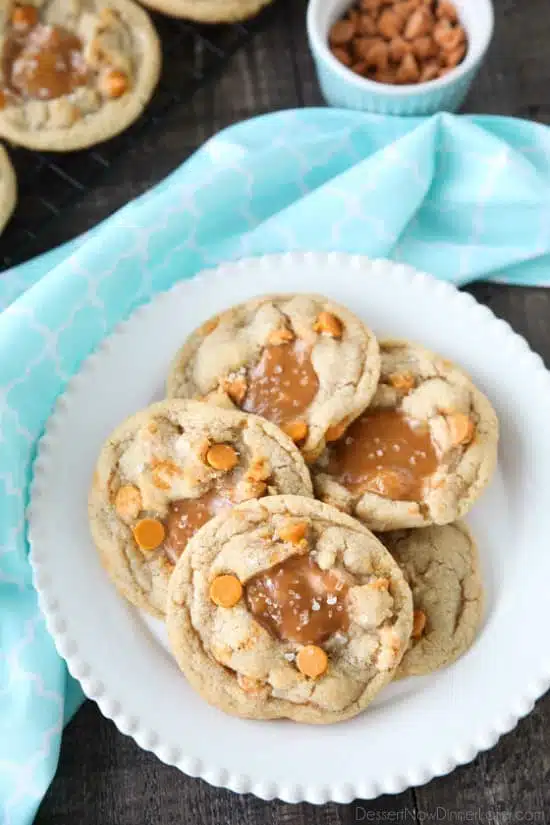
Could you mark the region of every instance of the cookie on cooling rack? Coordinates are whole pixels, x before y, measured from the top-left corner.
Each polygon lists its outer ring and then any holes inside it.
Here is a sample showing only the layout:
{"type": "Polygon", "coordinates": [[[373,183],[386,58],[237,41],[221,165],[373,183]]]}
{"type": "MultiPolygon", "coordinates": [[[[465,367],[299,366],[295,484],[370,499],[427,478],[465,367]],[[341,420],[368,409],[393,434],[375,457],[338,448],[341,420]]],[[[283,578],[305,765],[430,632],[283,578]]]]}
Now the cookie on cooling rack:
{"type": "Polygon", "coordinates": [[[0,37],[3,41],[3,58],[0,68],[0,135],[16,144],[39,150],[67,151],[84,148],[108,139],[127,128],[141,113],[152,95],[159,76],[161,55],[159,39],[147,13],[132,0],[67,0],[63,2],[43,2],[39,0],[23,4],[4,0],[0,5],[0,37]]]}

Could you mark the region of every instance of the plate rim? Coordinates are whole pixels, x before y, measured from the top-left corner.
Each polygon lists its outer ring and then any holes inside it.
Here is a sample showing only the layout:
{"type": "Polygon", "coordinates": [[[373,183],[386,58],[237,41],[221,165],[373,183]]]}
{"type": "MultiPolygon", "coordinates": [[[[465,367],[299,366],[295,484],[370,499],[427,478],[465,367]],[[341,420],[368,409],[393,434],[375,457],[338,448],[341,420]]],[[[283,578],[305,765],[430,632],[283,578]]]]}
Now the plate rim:
{"type": "Polygon", "coordinates": [[[384,793],[395,794],[449,773],[458,766],[470,762],[481,752],[492,748],[502,735],[512,730],[521,718],[531,711],[535,702],[550,686],[550,657],[541,662],[539,674],[527,677],[523,695],[516,698],[506,715],[487,723],[468,748],[458,747],[444,760],[436,764],[427,757],[407,774],[388,775],[383,783],[365,779],[361,783],[333,784],[310,782],[306,785],[287,785],[267,780],[259,781],[241,773],[234,773],[228,768],[212,768],[206,762],[190,755],[182,755],[163,743],[158,734],[140,720],[125,715],[121,701],[108,695],[99,675],[92,673],[70,632],[70,619],[62,615],[57,599],[51,591],[47,565],[40,549],[40,499],[48,471],[50,447],[56,441],[59,422],[70,403],[70,396],[116,339],[127,334],[146,314],[158,311],[159,303],[171,301],[174,293],[189,288],[200,289],[216,278],[225,279],[253,267],[255,271],[267,267],[305,264],[339,265],[359,270],[368,265],[373,275],[379,270],[387,277],[389,264],[394,281],[418,286],[429,291],[437,290],[463,311],[477,314],[476,320],[492,327],[499,336],[514,345],[515,351],[546,391],[550,407],[550,376],[540,355],[532,350],[526,340],[502,319],[468,293],[460,291],[452,284],[406,264],[355,254],[328,252],[290,252],[244,258],[204,269],[192,277],[179,280],[168,289],[159,291],[133,310],[128,317],[115,325],[94,350],[86,356],[58,396],[38,441],[29,490],[29,503],[26,514],[30,564],[39,606],[58,653],[65,661],[71,675],[79,681],[86,696],[97,703],[103,715],[114,723],[121,732],[132,737],[140,747],[153,753],[162,761],[193,777],[202,778],[210,784],[240,793],[251,793],[264,800],[280,799],[289,803],[307,802],[315,804],[330,802],[348,803],[357,798],[372,799],[384,793]]]}

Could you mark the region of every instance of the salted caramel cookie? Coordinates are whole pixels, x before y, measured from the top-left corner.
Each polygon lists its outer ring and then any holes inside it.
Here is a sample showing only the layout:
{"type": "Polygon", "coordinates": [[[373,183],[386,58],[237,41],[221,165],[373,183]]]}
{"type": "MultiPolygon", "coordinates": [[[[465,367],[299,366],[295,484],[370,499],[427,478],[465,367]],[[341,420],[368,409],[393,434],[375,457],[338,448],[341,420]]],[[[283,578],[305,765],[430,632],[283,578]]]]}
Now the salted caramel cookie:
{"type": "Polygon", "coordinates": [[[131,0],[34,0],[24,3],[0,0],[0,37],[2,41],[2,59],[0,67],[0,135],[14,143],[40,150],[66,151],[84,148],[107,139],[124,130],[140,115],[153,92],[159,76],[161,56],[159,40],[147,13],[131,0]]]}
{"type": "Polygon", "coordinates": [[[364,709],[383,686],[390,681],[407,646],[412,628],[412,595],[397,564],[379,541],[355,520],[318,501],[295,496],[279,496],[246,503],[216,517],[191,539],[186,553],[178,560],[170,585],[167,607],[167,625],[171,646],[178,663],[192,686],[210,703],[233,715],[258,719],[289,718],[300,722],[329,723],[352,717],[364,709]]]}
{"type": "Polygon", "coordinates": [[[220,409],[192,401],[171,400],[155,404],[122,423],[107,440],[100,453],[89,498],[89,517],[92,534],[104,566],[120,592],[131,602],[157,616],[164,615],[168,582],[177,561],[192,535],[215,514],[248,499],[287,492],[308,496],[312,494],[311,482],[307,468],[292,441],[273,425],[255,416],[220,409]]]}
{"type": "Polygon", "coordinates": [[[356,516],[370,528],[379,531],[450,523],[465,514],[479,497],[492,476],[497,457],[498,421],[492,406],[467,375],[450,362],[419,346],[405,341],[385,341],[380,344],[382,363],[380,382],[370,406],[346,431],[339,440],[327,448],[312,468],[316,495],[324,501],[356,516]]]}
{"type": "Polygon", "coordinates": [[[189,337],[174,359],[167,382],[168,397],[200,398],[216,405],[237,408],[260,415],[280,426],[300,447],[307,461],[314,460],[327,442],[336,439],[348,423],[362,412],[375,392],[380,370],[379,350],[375,337],[358,318],[345,308],[319,295],[288,294],[265,296],[234,307],[205,323],[189,337]]]}
{"type": "Polygon", "coordinates": [[[245,20],[257,14],[263,7],[268,5],[273,0],[144,0],[144,4],[163,13],[176,17],[180,17],[204,23],[227,23],[245,20]]]}
{"type": "Polygon", "coordinates": [[[464,523],[458,522],[450,525],[386,533],[380,537],[402,570],[413,594],[413,628],[410,645],[399,666],[396,678],[426,674],[450,664],[470,648],[476,637],[483,616],[483,589],[477,548],[474,538],[464,523]]]}
{"type": "Polygon", "coordinates": [[[15,207],[17,198],[17,186],[15,173],[7,153],[4,148],[0,144],[0,234],[8,221],[15,207]]]}

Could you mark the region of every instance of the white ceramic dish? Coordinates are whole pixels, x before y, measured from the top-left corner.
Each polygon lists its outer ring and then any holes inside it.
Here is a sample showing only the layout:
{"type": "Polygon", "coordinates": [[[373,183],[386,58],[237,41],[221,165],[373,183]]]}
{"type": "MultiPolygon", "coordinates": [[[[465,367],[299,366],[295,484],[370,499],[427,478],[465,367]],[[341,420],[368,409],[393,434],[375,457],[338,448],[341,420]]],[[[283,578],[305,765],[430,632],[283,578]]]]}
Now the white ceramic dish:
{"type": "Polygon", "coordinates": [[[550,558],[546,541],[550,531],[550,445],[547,432],[550,409],[550,379],[541,361],[512,330],[469,296],[407,267],[342,255],[291,254],[229,264],[180,284],[136,312],[87,360],[58,403],[38,449],[30,512],[31,558],[42,608],[58,649],[87,693],[119,728],[166,762],[214,784],[261,797],[318,803],[395,793],[449,771],[490,747],[525,714],[550,683],[550,650],[548,645],[550,558]],[[128,606],[116,594],[101,567],[88,532],[85,498],[100,442],[121,419],[160,396],[170,358],[185,335],[214,312],[258,294],[276,291],[322,292],[351,307],[380,333],[413,338],[463,364],[495,404],[502,424],[500,459],[495,481],[472,514],[471,523],[479,541],[487,590],[487,613],[481,635],[471,651],[451,667],[432,676],[405,680],[386,689],[369,711],[353,720],[329,727],[302,726],[286,722],[247,722],[223,715],[192,692],[168,652],[163,626],[128,606]]]}
{"type": "Polygon", "coordinates": [[[357,75],[337,60],[331,52],[328,43],[328,36],[331,26],[352,4],[352,0],[310,0],[307,13],[307,34],[323,96],[330,105],[382,114],[410,116],[430,115],[440,111],[456,111],[462,103],[481,65],[493,34],[494,14],[491,0],[453,0],[468,37],[468,50],[463,62],[445,76],[426,83],[395,86],[375,82],[357,75]]]}

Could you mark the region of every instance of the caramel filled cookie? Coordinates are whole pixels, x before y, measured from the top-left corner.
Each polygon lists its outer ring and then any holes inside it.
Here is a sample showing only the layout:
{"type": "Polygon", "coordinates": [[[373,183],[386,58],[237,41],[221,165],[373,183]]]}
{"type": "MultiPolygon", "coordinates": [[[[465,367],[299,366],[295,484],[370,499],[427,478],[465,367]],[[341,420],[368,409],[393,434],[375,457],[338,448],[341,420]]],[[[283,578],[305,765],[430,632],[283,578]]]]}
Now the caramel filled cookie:
{"type": "Polygon", "coordinates": [[[255,15],[273,0],[144,0],[144,4],[163,13],[204,23],[227,23],[245,20],[255,15]]]}
{"type": "Polygon", "coordinates": [[[122,131],[140,115],[153,92],[159,76],[161,56],[159,40],[147,13],[131,0],[35,0],[29,3],[17,3],[6,0],[0,4],[0,35],[2,42],[2,58],[0,66],[0,135],[14,143],[35,149],[65,151],[84,148],[107,139],[122,131]]]}
{"type": "Polygon", "coordinates": [[[167,625],[172,651],[189,682],[208,702],[233,715],[258,719],[289,718],[300,722],[329,723],[352,717],[364,709],[385,684],[391,680],[409,641],[412,624],[412,595],[397,564],[380,542],[358,522],[319,501],[287,495],[247,502],[214,518],[191,540],[186,553],[178,560],[170,585],[167,607],[167,625]]]}
{"type": "Polygon", "coordinates": [[[308,496],[312,494],[311,481],[303,460],[292,441],[276,427],[257,417],[234,411],[223,410],[193,401],[171,400],[155,404],[122,423],[107,440],[100,453],[89,498],[89,515],[91,531],[104,566],[120,592],[131,602],[157,616],[164,614],[169,578],[189,539],[214,515],[248,499],[287,492],[308,496]]]}
{"type": "Polygon", "coordinates": [[[4,148],[0,144],[0,234],[8,221],[15,207],[17,198],[17,184],[14,170],[7,153],[4,148]]]}
{"type": "Polygon", "coordinates": [[[418,530],[408,530],[382,534],[382,540],[397,562],[412,590],[414,611],[411,643],[398,668],[396,678],[426,674],[452,663],[470,648],[476,637],[483,615],[483,591],[477,547],[474,538],[464,523],[458,522],[447,526],[434,526],[418,530]]]}
{"type": "Polygon", "coordinates": [[[479,497],[493,474],[497,458],[498,422],[492,406],[467,375],[451,363],[419,346],[403,341],[385,341],[380,344],[382,363],[380,382],[370,407],[351,424],[337,442],[330,444],[312,468],[316,495],[324,501],[356,516],[371,529],[379,531],[448,523],[465,514],[479,497]]]}
{"type": "Polygon", "coordinates": [[[260,415],[281,427],[299,446],[308,461],[314,460],[327,442],[336,439],[348,423],[362,412],[375,392],[380,370],[380,358],[376,339],[360,320],[348,310],[321,296],[288,294],[262,297],[234,307],[205,323],[188,338],[173,362],[167,384],[167,396],[172,397],[199,398],[215,405],[237,408],[260,415]]]}

